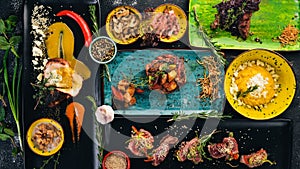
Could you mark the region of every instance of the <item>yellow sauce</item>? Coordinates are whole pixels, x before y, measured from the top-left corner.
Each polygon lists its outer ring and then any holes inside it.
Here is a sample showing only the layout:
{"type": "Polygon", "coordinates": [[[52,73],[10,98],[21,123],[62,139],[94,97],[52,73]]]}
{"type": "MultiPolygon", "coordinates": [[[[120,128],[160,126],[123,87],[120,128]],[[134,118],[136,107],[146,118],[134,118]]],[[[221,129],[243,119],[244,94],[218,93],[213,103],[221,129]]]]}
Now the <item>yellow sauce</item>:
{"type": "Polygon", "coordinates": [[[267,80],[267,84],[264,84],[264,89],[260,92],[264,92],[267,93],[263,96],[259,97],[252,96],[250,91],[245,97],[240,97],[239,99],[245,103],[247,105],[253,106],[258,106],[263,105],[268,103],[272,100],[275,95],[275,83],[270,72],[268,72],[265,68],[261,66],[253,65],[254,66],[249,66],[247,67],[243,70],[239,71],[238,75],[236,78],[235,82],[238,86],[238,90],[242,92],[246,92],[249,88],[250,87],[246,84],[250,82],[248,81],[259,73],[263,78],[263,79],[267,80]]]}

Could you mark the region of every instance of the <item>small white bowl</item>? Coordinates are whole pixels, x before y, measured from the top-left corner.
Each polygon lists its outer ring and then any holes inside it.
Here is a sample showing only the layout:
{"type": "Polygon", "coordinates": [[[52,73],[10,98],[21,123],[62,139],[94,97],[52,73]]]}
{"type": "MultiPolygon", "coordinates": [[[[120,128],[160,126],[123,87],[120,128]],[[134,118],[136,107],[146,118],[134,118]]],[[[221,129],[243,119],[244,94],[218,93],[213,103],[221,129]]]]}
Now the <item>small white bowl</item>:
{"type": "MultiPolygon", "coordinates": [[[[89,47],[89,54],[90,56],[93,60],[94,61],[100,64],[106,64],[112,61],[115,57],[117,52],[117,48],[116,44],[111,38],[104,36],[100,36],[96,38],[94,38],[89,47]],[[92,52],[94,44],[99,41],[103,41],[108,42],[112,45],[113,53],[110,59],[108,60],[102,61],[99,59],[95,58],[93,52],[92,52]]],[[[102,47],[98,47],[99,48],[98,50],[104,49],[102,47]]],[[[107,51],[102,51],[105,52],[109,52],[107,51]]]]}

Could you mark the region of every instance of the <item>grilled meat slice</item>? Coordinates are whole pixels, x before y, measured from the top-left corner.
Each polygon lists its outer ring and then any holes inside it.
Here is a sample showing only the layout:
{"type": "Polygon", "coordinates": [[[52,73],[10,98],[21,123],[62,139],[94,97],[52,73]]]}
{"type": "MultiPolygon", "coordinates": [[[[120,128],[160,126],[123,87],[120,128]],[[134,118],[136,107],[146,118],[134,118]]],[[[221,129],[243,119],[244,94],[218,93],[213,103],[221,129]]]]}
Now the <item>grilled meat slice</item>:
{"type": "Polygon", "coordinates": [[[241,155],[240,162],[246,165],[250,168],[258,167],[262,165],[266,162],[270,163],[271,165],[275,163],[270,162],[267,158],[268,158],[268,154],[267,154],[266,150],[263,149],[263,148],[261,149],[256,152],[252,153],[248,155],[241,155]]]}
{"type": "Polygon", "coordinates": [[[152,161],[152,165],[154,166],[158,166],[161,162],[163,162],[168,154],[171,147],[172,146],[178,142],[178,138],[177,137],[169,136],[171,135],[167,135],[161,139],[159,147],[152,151],[152,155],[147,157],[149,158],[148,159],[144,161],[148,162],[152,161]]]}
{"type": "Polygon", "coordinates": [[[227,158],[225,159],[230,161],[234,159],[234,160],[238,159],[239,155],[238,145],[236,139],[230,136],[231,137],[226,137],[224,138],[222,143],[217,143],[209,145],[208,146],[208,150],[210,154],[212,157],[217,159],[220,158],[225,157],[227,158]]]}

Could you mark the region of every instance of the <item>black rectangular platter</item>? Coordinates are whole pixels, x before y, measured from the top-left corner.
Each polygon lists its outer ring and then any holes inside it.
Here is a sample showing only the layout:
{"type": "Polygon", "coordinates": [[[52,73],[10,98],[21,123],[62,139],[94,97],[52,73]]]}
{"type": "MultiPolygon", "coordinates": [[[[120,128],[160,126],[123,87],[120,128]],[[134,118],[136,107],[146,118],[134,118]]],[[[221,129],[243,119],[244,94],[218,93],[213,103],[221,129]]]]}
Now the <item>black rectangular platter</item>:
{"type": "MultiPolygon", "coordinates": [[[[25,1],[24,6],[24,58],[23,63],[24,67],[22,87],[23,92],[22,95],[23,124],[25,153],[25,161],[24,166],[26,169],[39,168],[43,165],[44,160],[50,159],[47,157],[40,156],[31,151],[26,140],[26,133],[31,124],[36,120],[42,118],[52,118],[60,123],[63,128],[65,136],[64,143],[60,152],[58,168],[86,169],[98,168],[97,153],[96,146],[93,140],[93,136],[86,134],[89,133],[94,133],[94,125],[91,125],[93,121],[93,114],[90,108],[90,102],[85,99],[86,93],[77,95],[76,98],[71,98],[62,102],[59,108],[50,108],[46,106],[34,110],[36,102],[33,98],[34,91],[30,83],[34,83],[36,76],[34,73],[32,63],[32,35],[30,34],[31,30],[31,16],[34,5],[41,5],[48,6],[52,8],[51,14],[55,14],[61,10],[68,9],[80,14],[86,21],[88,25],[92,25],[92,21],[90,19],[88,5],[93,4],[97,6],[97,13],[99,10],[97,0],[36,0],[32,1],[25,1]],[[86,110],[82,127],[84,128],[81,132],[80,141],[74,144],[72,141],[71,131],[68,119],[65,115],[65,108],[69,102],[77,99],[82,100],[82,104],[86,106],[86,110]],[[54,113],[60,111],[59,115],[54,113]]],[[[75,37],[74,56],[78,56],[84,43],[82,32],[78,24],[70,19],[58,19],[57,17],[55,21],[63,21],[70,27],[75,37]]],[[[85,89],[90,89],[87,93],[94,92],[95,81],[87,80],[82,87],[85,89]],[[92,87],[86,87],[88,86],[94,86],[92,87]]],[[[52,160],[45,168],[53,168],[54,164],[52,160]]],[[[96,69],[91,69],[91,71],[97,72],[97,66],[96,69]]],[[[90,79],[96,79],[94,77],[90,79]]]]}
{"type": "MultiPolygon", "coordinates": [[[[106,152],[114,150],[120,150],[126,153],[130,157],[131,169],[159,169],[195,169],[207,168],[222,169],[229,169],[231,168],[226,162],[224,158],[218,160],[214,159],[210,161],[204,159],[204,162],[197,165],[194,165],[191,161],[179,162],[177,160],[174,156],[174,152],[182,141],[188,141],[195,137],[197,131],[198,135],[207,134],[216,129],[221,132],[215,134],[210,141],[212,143],[222,142],[223,137],[228,137],[228,132],[233,132],[234,136],[238,143],[240,155],[250,154],[251,152],[255,152],[262,148],[266,150],[268,154],[268,159],[277,163],[271,166],[266,163],[262,166],[257,168],[264,169],[289,169],[291,160],[292,136],[292,124],[290,120],[284,120],[256,121],[240,119],[229,119],[220,121],[215,119],[205,120],[200,119],[196,120],[186,120],[175,122],[167,122],[167,120],[171,118],[165,116],[163,117],[154,116],[138,117],[127,116],[126,118],[117,118],[109,125],[104,127],[105,131],[104,138],[105,142],[104,147],[106,152]],[[162,162],[159,166],[155,167],[148,163],[144,162],[145,158],[140,158],[132,154],[126,147],[127,146],[126,141],[130,138],[131,130],[131,126],[135,126],[138,130],[142,128],[153,134],[155,141],[154,148],[158,146],[160,139],[164,136],[168,134],[179,137],[179,144],[170,150],[170,151],[164,162],[162,162]]],[[[239,169],[248,169],[245,165],[241,164],[237,161],[230,162],[235,165],[239,163],[239,169]]]]}
{"type": "MultiPolygon", "coordinates": [[[[292,132],[292,122],[288,120],[281,120],[259,121],[232,119],[227,119],[223,121],[213,120],[203,120],[199,119],[195,121],[186,120],[177,122],[172,126],[174,122],[166,122],[171,116],[124,116],[116,115],[114,121],[107,125],[103,126],[104,155],[113,150],[121,150],[130,155],[131,165],[131,169],[185,169],[204,168],[225,169],[230,168],[223,159],[219,160],[207,161],[198,165],[194,165],[188,161],[181,163],[173,156],[175,148],[171,150],[166,159],[161,165],[154,167],[149,163],[145,163],[143,158],[136,158],[127,150],[125,142],[130,138],[131,130],[131,126],[135,126],[138,129],[143,128],[151,132],[155,137],[155,145],[156,147],[161,137],[167,134],[184,136],[180,141],[189,140],[196,136],[195,131],[199,132],[204,131],[209,132],[216,128],[222,132],[215,135],[211,142],[221,142],[223,137],[228,135],[227,131],[232,131],[239,144],[240,154],[248,154],[262,148],[266,149],[269,154],[269,159],[278,163],[272,167],[265,163],[260,169],[289,169],[291,160],[292,132]],[[172,129],[167,129],[171,126],[172,129]]],[[[65,142],[61,150],[61,155],[59,161],[59,168],[68,169],[87,169],[98,168],[99,164],[97,157],[98,150],[97,145],[93,142],[94,136],[87,133],[95,133],[94,124],[93,113],[90,109],[91,105],[84,97],[88,95],[99,97],[98,103],[100,104],[104,97],[101,85],[101,79],[94,77],[100,73],[97,65],[91,63],[89,67],[94,74],[90,79],[84,82],[83,88],[87,89],[87,92],[80,94],[77,99],[83,100],[86,110],[80,142],[73,144],[71,138],[71,133],[68,120],[63,112],[65,106],[72,100],[68,100],[62,103],[61,113],[58,117],[54,115],[52,116],[63,126],[65,134],[65,142]]],[[[34,4],[41,4],[52,7],[54,14],[60,10],[65,9],[71,9],[81,14],[87,20],[89,25],[92,25],[89,16],[84,15],[88,12],[88,4],[97,4],[98,0],[36,0],[34,1],[26,0],[24,10],[24,64],[22,96],[23,98],[23,125],[24,137],[32,122],[40,118],[47,116],[47,111],[56,112],[50,108],[41,108],[34,111],[35,102],[32,97],[34,92],[30,83],[36,78],[33,74],[31,45],[32,41],[30,34],[31,28],[30,19],[34,4]]],[[[148,7],[154,8],[164,3],[172,3],[180,6],[188,15],[188,0],[167,0],[163,1],[139,0],[99,0],[100,4],[98,10],[100,27],[104,29],[107,14],[116,7],[122,5],[130,5],[138,9],[141,13],[148,7]]],[[[28,146],[26,141],[24,141],[25,149],[25,169],[39,168],[48,157],[44,157],[34,154],[28,146]]],[[[169,49],[190,49],[187,34],[187,30],[181,41],[170,43],[162,43],[156,48],[169,49]]],[[[76,23],[67,21],[76,37],[74,56],[78,55],[83,44],[83,38],[79,27],[76,23]]],[[[117,45],[119,50],[134,49],[144,49],[140,45],[140,40],[130,45],[117,45]]],[[[240,164],[238,168],[247,169],[244,165],[240,164]]],[[[53,168],[53,163],[46,167],[53,168]]],[[[87,60],[89,65],[92,60],[87,60]]],[[[105,31],[101,32],[105,36],[105,31]]]]}

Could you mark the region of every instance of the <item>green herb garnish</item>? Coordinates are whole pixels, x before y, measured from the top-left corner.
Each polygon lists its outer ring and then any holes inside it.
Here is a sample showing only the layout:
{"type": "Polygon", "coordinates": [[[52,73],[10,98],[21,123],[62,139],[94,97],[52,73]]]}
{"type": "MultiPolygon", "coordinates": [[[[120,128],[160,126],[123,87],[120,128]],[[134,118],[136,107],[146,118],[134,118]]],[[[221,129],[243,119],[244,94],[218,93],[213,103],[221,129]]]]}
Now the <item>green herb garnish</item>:
{"type": "Polygon", "coordinates": [[[21,77],[22,67],[19,63],[20,56],[17,52],[18,47],[21,41],[21,36],[16,36],[15,34],[16,30],[15,30],[17,22],[17,16],[11,15],[6,20],[0,19],[0,50],[4,50],[5,52],[4,56],[3,57],[3,70],[4,84],[6,93],[5,95],[8,99],[9,107],[13,116],[17,129],[20,149],[21,154],[23,151],[23,143],[21,135],[20,122],[19,104],[20,88],[21,77]],[[14,57],[13,66],[13,74],[11,79],[9,76],[8,65],[7,63],[10,52],[12,53],[14,57]]]}
{"type": "Polygon", "coordinates": [[[179,121],[184,120],[195,119],[199,118],[202,119],[217,118],[222,119],[226,118],[230,118],[233,116],[229,115],[223,115],[218,112],[214,111],[208,112],[197,112],[189,114],[185,114],[184,112],[181,111],[173,113],[173,117],[166,122],[175,121],[179,121]]]}
{"type": "Polygon", "coordinates": [[[257,89],[258,89],[258,85],[254,85],[256,86],[252,86],[248,88],[245,92],[239,91],[237,93],[237,98],[242,97],[246,97],[248,93],[250,93],[257,89]]]}
{"type": "MultiPolygon", "coordinates": [[[[103,144],[102,128],[101,123],[100,125],[97,121],[93,122],[95,123],[96,129],[96,137],[98,144],[98,152],[97,157],[100,165],[97,167],[100,169],[102,168],[101,164],[102,164],[104,151],[103,144]]],[[[92,107],[91,109],[94,113],[97,109],[97,104],[95,98],[91,96],[87,96],[86,99],[87,99],[92,103],[92,107]]]]}
{"type": "MultiPolygon", "coordinates": [[[[39,169],[43,169],[53,160],[54,161],[54,165],[53,168],[56,169],[57,169],[57,166],[59,163],[60,152],[58,152],[56,159],[54,159],[55,155],[50,156],[47,160],[43,160],[43,163],[41,167],[39,167],[39,169]]],[[[38,168],[33,168],[36,169],[38,168]]]]}

